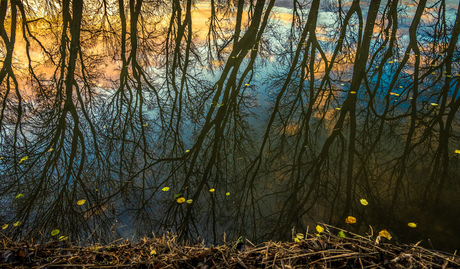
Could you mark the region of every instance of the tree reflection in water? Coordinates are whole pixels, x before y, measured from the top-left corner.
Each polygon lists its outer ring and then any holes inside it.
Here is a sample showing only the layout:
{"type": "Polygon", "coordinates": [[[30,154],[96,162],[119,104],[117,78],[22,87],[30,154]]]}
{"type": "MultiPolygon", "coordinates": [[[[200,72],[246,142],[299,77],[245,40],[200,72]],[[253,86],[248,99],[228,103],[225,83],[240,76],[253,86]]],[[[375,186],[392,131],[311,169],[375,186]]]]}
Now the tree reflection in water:
{"type": "Polygon", "coordinates": [[[10,225],[2,231],[15,240],[24,237],[48,240],[53,229],[79,240],[109,241],[120,236],[144,235],[170,228],[188,241],[200,236],[217,243],[225,231],[234,239],[243,234],[255,241],[271,239],[289,240],[292,228],[302,232],[319,220],[364,233],[370,224],[376,229],[389,229],[397,241],[408,242],[429,238],[436,248],[453,250],[458,237],[454,230],[459,223],[458,177],[459,109],[459,45],[460,21],[457,4],[450,0],[413,2],[407,1],[323,1],[229,0],[193,1],[91,0],[28,2],[1,0],[0,5],[1,34],[0,113],[1,143],[1,223],[10,225]],[[344,220],[349,216],[357,217],[357,223],[347,227],[344,220]],[[358,202],[363,197],[370,203],[367,207],[358,202]],[[408,222],[417,222],[417,229],[407,227],[408,222]],[[184,197],[188,203],[177,203],[178,197],[184,197]],[[77,206],[82,198],[88,202],[77,206]]]}

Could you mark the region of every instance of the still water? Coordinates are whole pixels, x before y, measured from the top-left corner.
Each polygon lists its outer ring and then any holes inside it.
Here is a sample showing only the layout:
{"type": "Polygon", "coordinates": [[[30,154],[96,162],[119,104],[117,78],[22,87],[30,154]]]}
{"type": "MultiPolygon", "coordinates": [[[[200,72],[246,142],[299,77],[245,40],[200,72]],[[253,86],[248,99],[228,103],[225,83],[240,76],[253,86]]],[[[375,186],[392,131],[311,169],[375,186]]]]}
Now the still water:
{"type": "Polygon", "coordinates": [[[63,236],[82,242],[109,242],[120,237],[137,238],[172,230],[186,240],[204,239],[209,243],[221,243],[225,232],[228,241],[244,236],[254,242],[266,240],[292,240],[292,232],[304,232],[322,222],[365,235],[386,229],[393,238],[388,242],[415,243],[422,240],[421,246],[454,252],[460,245],[460,149],[459,42],[460,24],[459,3],[452,0],[389,1],[309,0],[185,0],[163,1],[117,0],[97,1],[93,0],[55,1],[1,1],[0,82],[0,216],[1,232],[13,239],[47,240],[63,236]],[[348,216],[356,217],[356,223],[345,223],[348,216]]]}

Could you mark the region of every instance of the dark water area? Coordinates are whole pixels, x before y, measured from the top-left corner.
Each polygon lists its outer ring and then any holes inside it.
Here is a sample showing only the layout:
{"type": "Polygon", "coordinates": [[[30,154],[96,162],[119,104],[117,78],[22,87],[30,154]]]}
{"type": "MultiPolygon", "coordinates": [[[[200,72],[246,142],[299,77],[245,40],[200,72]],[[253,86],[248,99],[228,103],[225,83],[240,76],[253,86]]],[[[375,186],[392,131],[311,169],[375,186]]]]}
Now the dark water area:
{"type": "Polygon", "coordinates": [[[211,244],[216,244],[243,236],[254,242],[266,240],[292,240],[292,233],[311,231],[320,223],[328,223],[363,235],[388,230],[394,243],[419,243],[424,247],[453,252],[460,248],[460,149],[459,42],[460,26],[459,3],[451,0],[428,1],[258,0],[163,1],[121,0],[95,1],[91,0],[57,1],[7,1],[0,2],[0,107],[0,232],[14,240],[31,239],[44,241],[62,236],[83,242],[109,242],[121,237],[138,238],[168,231],[178,232],[181,239],[194,241],[198,237],[211,244]],[[349,215],[357,220],[351,224],[349,215]]]}

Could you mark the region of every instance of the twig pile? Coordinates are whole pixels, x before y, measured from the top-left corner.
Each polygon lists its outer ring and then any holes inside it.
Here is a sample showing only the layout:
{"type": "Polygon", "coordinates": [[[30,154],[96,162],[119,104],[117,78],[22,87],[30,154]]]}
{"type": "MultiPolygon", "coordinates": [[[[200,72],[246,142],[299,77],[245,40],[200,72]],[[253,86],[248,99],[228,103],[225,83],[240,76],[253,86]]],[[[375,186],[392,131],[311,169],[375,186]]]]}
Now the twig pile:
{"type": "Polygon", "coordinates": [[[71,246],[69,242],[54,241],[44,244],[31,245],[27,242],[13,242],[8,239],[1,240],[0,268],[15,268],[20,267],[43,268],[59,267],[72,268],[117,268],[121,267],[136,268],[288,268],[428,268],[460,268],[460,257],[453,255],[429,250],[413,245],[397,245],[381,243],[379,236],[375,241],[371,236],[367,237],[358,236],[350,233],[353,237],[340,238],[329,231],[335,227],[323,225],[327,228],[320,236],[309,234],[298,242],[266,242],[256,246],[246,239],[246,247],[240,252],[235,244],[227,244],[216,247],[207,247],[202,243],[191,246],[179,243],[176,236],[171,234],[141,240],[135,244],[129,241],[118,240],[108,245],[94,245],[86,247],[71,246]]]}

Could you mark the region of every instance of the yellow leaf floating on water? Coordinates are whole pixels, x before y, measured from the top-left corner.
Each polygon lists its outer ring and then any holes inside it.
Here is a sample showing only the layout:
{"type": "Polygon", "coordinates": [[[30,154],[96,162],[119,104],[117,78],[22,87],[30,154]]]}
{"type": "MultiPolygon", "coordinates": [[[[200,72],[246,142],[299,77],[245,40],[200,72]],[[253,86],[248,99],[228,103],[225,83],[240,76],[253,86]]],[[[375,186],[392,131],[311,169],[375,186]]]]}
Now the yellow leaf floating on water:
{"type": "Polygon", "coordinates": [[[23,156],[19,162],[19,164],[26,160],[28,160],[28,156],[24,156],[24,158],[23,156]]]}
{"type": "Polygon", "coordinates": [[[77,205],[82,205],[86,203],[86,200],[84,199],[80,199],[82,200],[77,201],[77,205]]]}
{"type": "Polygon", "coordinates": [[[18,221],[14,223],[13,226],[16,227],[21,225],[23,223],[20,221],[18,221]]]}
{"type": "Polygon", "coordinates": [[[56,229],[52,231],[51,234],[53,236],[54,236],[60,233],[60,230],[58,229],[56,229]]]}
{"type": "Polygon", "coordinates": [[[9,224],[5,224],[3,225],[2,226],[3,231],[4,230],[8,228],[9,226],[9,224]]]}
{"type": "Polygon", "coordinates": [[[212,188],[208,191],[210,192],[214,192],[215,190],[216,189],[212,188]]]}
{"type": "Polygon", "coordinates": [[[348,216],[345,221],[345,222],[349,224],[353,224],[356,223],[356,218],[351,216],[348,216]]]}
{"type": "Polygon", "coordinates": [[[60,236],[59,239],[60,241],[64,241],[64,240],[68,239],[68,236],[60,236]]]}
{"type": "Polygon", "coordinates": [[[417,224],[412,222],[408,223],[408,226],[412,228],[416,228],[417,226],[417,224]]]}
{"type": "Polygon", "coordinates": [[[230,196],[230,192],[226,192],[226,196],[230,196]]]}
{"type": "Polygon", "coordinates": [[[365,199],[360,199],[360,203],[365,206],[369,205],[368,204],[368,201],[365,199]]]}
{"type": "Polygon", "coordinates": [[[19,194],[14,198],[18,199],[24,196],[22,195],[24,194],[19,194]]]}
{"type": "Polygon", "coordinates": [[[188,199],[187,201],[186,199],[186,203],[190,204],[194,201],[192,199],[188,199]]]}
{"type": "Polygon", "coordinates": [[[316,228],[317,232],[320,233],[324,231],[324,228],[319,225],[317,225],[316,228]]]}
{"type": "Polygon", "coordinates": [[[382,229],[379,233],[379,237],[380,236],[387,238],[388,240],[392,240],[390,239],[392,238],[389,232],[385,229],[383,231],[382,229]]]}
{"type": "Polygon", "coordinates": [[[186,201],[187,200],[183,197],[181,197],[176,200],[178,203],[182,203],[186,201]]]}
{"type": "Polygon", "coordinates": [[[161,191],[166,191],[164,192],[169,191],[170,188],[169,187],[165,187],[161,189],[163,190],[161,191]]]}
{"type": "Polygon", "coordinates": [[[457,154],[460,154],[460,150],[455,150],[456,155],[457,154]]]}

